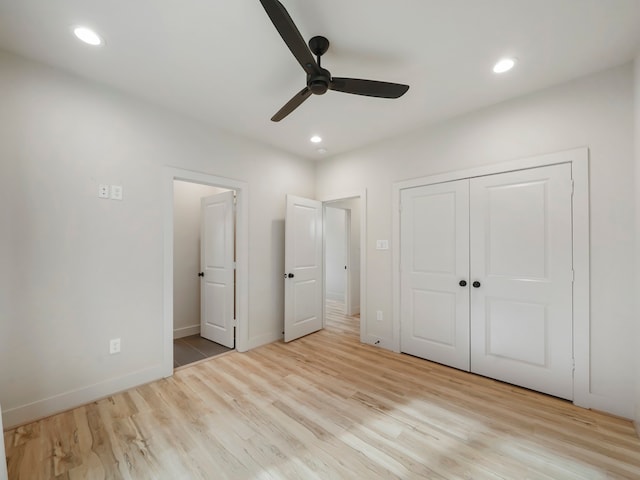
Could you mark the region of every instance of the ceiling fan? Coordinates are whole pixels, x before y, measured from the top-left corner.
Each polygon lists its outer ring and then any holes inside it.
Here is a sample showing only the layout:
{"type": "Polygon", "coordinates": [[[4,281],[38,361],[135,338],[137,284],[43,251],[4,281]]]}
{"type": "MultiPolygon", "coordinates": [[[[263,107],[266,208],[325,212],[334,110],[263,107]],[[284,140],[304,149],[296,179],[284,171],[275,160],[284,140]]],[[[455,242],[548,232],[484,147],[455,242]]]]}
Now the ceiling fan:
{"type": "Polygon", "coordinates": [[[324,36],[316,36],[310,39],[308,48],[302,36],[285,8],[279,0],[260,0],[265,10],[284,41],[307,75],[307,85],[282,107],[270,120],[279,122],[292,112],[313,94],[322,95],[328,90],[332,90],[346,93],[383,98],[398,98],[405,94],[409,89],[408,85],[377,81],[349,78],[332,77],[329,71],[321,67],[321,56],[329,49],[329,42],[324,36]],[[314,54],[318,60],[313,58],[314,54]]]}

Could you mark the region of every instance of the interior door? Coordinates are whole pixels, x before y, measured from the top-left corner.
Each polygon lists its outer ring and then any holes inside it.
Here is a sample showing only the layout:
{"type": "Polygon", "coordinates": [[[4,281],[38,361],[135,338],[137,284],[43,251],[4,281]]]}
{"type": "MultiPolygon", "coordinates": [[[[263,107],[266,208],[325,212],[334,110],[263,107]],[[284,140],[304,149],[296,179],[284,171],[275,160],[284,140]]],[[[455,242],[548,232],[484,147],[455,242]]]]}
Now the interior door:
{"type": "Polygon", "coordinates": [[[469,370],[469,200],[469,180],[457,181],[402,190],[401,204],[401,351],[460,369],[469,370]]]}
{"type": "Polygon", "coordinates": [[[473,372],[567,399],[573,398],[572,309],[572,222],[571,203],[572,185],[570,164],[563,164],[477,178],[471,181],[470,197],[471,221],[471,282],[476,282],[471,289],[471,367],[473,372]]]}
{"type": "Polygon", "coordinates": [[[321,202],[291,195],[286,196],[285,243],[285,306],[284,339],[288,342],[319,330],[323,328],[323,210],[321,202]]]}
{"type": "Polygon", "coordinates": [[[201,336],[205,338],[230,348],[234,348],[235,344],[234,317],[234,265],[235,253],[234,230],[234,191],[229,191],[201,199],[201,270],[203,277],[201,283],[201,336]]]}

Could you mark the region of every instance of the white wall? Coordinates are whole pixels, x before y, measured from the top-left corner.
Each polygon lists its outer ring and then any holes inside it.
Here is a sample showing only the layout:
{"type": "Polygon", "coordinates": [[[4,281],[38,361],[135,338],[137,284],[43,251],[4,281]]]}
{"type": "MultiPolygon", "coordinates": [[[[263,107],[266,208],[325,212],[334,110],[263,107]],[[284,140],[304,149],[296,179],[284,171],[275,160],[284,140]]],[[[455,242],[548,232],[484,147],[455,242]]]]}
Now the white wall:
{"type": "Polygon", "coordinates": [[[633,87],[631,66],[627,65],[471,113],[434,126],[426,126],[413,133],[320,163],[317,172],[317,192],[320,197],[338,196],[343,192],[368,189],[367,237],[369,242],[367,263],[368,311],[383,310],[385,321],[368,321],[366,336],[380,338],[382,345],[393,345],[391,251],[375,250],[376,239],[391,239],[391,195],[393,182],[585,146],[590,149],[591,229],[591,393],[599,398],[612,413],[632,418],[635,380],[634,371],[638,342],[629,332],[634,331],[633,282],[634,228],[633,87]]]}
{"type": "Polygon", "coordinates": [[[176,180],[174,184],[174,253],[173,257],[174,273],[173,277],[174,293],[173,297],[174,339],[200,333],[200,302],[201,280],[196,274],[201,270],[200,253],[201,211],[201,198],[217,194],[226,191],[226,189],[176,180]]]}
{"type": "Polygon", "coordinates": [[[212,128],[70,75],[0,52],[0,401],[7,427],[157,378],[162,374],[163,336],[163,182],[167,165],[247,182],[250,190],[249,219],[250,229],[249,340],[254,344],[280,338],[283,326],[284,207],[286,193],[314,198],[315,166],[268,147],[212,128]],[[124,201],[97,199],[99,183],[124,185],[124,201]],[[122,353],[111,356],[107,353],[109,338],[122,338],[122,353]]]}
{"type": "Polygon", "coordinates": [[[347,246],[345,240],[346,231],[345,226],[346,211],[338,208],[327,207],[325,210],[325,235],[326,297],[329,299],[344,302],[346,294],[346,274],[345,267],[347,263],[347,246]]]}
{"type": "MultiPolygon", "coordinates": [[[[635,286],[634,291],[638,292],[640,288],[640,56],[638,56],[634,63],[634,106],[635,110],[634,125],[635,151],[635,253],[635,286]]],[[[634,320],[635,320],[636,358],[635,385],[635,414],[634,419],[637,432],[640,436],[640,295],[634,295],[636,300],[634,320]]]]}

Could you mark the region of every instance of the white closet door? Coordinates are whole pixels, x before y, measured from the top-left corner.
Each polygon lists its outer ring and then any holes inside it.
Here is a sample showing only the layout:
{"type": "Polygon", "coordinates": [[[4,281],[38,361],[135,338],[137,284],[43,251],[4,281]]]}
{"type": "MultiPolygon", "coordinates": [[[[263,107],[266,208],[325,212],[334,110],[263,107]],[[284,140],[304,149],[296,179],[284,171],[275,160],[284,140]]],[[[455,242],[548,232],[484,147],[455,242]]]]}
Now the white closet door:
{"type": "Polygon", "coordinates": [[[464,370],[469,370],[469,211],[469,180],[457,181],[403,190],[401,200],[401,350],[406,353],[464,370]]]}
{"type": "Polygon", "coordinates": [[[572,185],[570,164],[563,164],[477,178],[470,182],[471,282],[479,282],[480,286],[471,288],[471,370],[476,373],[567,399],[573,398],[572,311],[572,224],[571,203],[572,185]]]}

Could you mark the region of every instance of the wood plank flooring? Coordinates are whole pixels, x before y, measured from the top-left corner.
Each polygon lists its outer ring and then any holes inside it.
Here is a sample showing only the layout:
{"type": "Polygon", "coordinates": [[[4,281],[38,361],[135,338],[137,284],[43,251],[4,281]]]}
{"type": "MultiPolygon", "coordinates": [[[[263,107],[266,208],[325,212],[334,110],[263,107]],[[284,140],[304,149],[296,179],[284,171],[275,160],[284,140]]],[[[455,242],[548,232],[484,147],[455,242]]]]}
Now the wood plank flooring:
{"type": "Polygon", "coordinates": [[[358,343],[358,318],[345,318],[332,304],[327,329],[289,344],[275,343],[244,354],[233,352],[181,370],[170,377],[4,433],[10,480],[65,479],[379,479],[573,479],[640,479],[640,443],[630,422],[572,406],[569,402],[358,343]]]}

